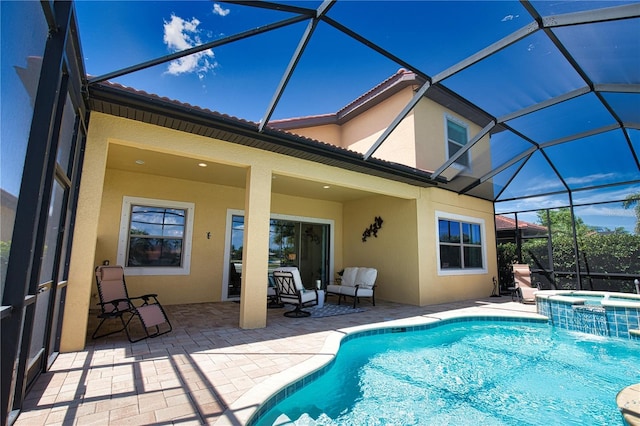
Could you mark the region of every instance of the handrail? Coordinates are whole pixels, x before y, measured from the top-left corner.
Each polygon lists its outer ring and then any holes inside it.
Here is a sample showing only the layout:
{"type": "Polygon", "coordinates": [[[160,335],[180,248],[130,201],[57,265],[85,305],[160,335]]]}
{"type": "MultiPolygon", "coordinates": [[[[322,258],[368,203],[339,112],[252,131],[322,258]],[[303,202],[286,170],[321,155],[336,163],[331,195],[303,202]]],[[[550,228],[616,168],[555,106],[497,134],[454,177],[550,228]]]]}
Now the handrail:
{"type": "MultiPolygon", "coordinates": [[[[586,273],[588,272],[581,271],[583,277],[606,278],[617,280],[632,280],[638,277],[638,274],[611,273],[607,272],[592,272],[586,273]]],[[[569,276],[576,275],[575,272],[554,271],[554,274],[562,276],[569,276]]]]}

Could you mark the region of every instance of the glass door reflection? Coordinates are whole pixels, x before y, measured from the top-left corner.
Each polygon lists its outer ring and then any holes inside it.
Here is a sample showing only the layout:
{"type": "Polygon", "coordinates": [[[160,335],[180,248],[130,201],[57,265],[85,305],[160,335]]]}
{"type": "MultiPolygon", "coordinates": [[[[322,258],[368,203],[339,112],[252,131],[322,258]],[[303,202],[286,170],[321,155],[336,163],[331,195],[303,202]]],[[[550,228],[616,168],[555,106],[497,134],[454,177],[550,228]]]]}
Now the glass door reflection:
{"type": "MultiPolygon", "coordinates": [[[[303,284],[307,288],[313,288],[318,280],[323,283],[327,283],[329,264],[329,224],[324,224],[278,219],[271,219],[270,223],[268,269],[270,275],[278,267],[291,266],[299,268],[303,284]]],[[[239,298],[241,293],[241,280],[243,264],[242,258],[244,231],[244,217],[239,215],[232,215],[230,258],[228,279],[227,298],[232,299],[239,298]]],[[[265,279],[266,284],[269,279],[265,279]]]]}

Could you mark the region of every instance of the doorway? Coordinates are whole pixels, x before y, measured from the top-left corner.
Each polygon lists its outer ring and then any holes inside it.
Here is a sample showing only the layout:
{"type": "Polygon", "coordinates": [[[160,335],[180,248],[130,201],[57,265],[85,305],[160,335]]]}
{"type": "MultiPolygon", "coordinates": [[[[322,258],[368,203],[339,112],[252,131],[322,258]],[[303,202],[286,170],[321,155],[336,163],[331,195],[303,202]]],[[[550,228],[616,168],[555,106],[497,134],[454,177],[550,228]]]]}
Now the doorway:
{"type": "MultiPolygon", "coordinates": [[[[290,216],[275,215],[270,218],[268,271],[270,275],[277,268],[285,266],[294,266],[299,269],[303,284],[307,288],[314,288],[318,279],[323,283],[328,283],[331,272],[332,221],[310,218],[306,218],[290,216]]],[[[241,280],[243,263],[244,217],[244,212],[232,212],[228,221],[227,243],[226,270],[223,274],[224,281],[222,299],[227,300],[239,299],[241,294],[241,280]]],[[[269,280],[265,278],[265,286],[269,280]]]]}

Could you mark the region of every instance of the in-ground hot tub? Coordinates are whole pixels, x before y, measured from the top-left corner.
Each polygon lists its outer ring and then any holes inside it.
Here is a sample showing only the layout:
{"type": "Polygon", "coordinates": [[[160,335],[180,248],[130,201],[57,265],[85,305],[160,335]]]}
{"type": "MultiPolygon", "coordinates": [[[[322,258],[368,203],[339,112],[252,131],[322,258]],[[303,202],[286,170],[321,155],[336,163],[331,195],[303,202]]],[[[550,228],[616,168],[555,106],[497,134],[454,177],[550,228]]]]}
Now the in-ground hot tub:
{"type": "Polygon", "coordinates": [[[635,339],[640,339],[640,295],[624,293],[589,291],[557,290],[544,290],[536,292],[537,313],[548,317],[551,324],[563,328],[603,336],[608,336],[635,339]]]}

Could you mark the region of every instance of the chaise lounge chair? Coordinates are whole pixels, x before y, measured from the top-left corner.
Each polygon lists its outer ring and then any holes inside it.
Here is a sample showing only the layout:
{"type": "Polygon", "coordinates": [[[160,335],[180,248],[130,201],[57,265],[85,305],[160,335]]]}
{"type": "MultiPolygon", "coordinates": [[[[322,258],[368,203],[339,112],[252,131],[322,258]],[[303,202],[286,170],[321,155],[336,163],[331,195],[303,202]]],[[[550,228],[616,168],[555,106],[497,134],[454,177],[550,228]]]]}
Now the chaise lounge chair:
{"type": "Polygon", "coordinates": [[[138,297],[130,298],[127,290],[123,268],[119,266],[98,266],[95,271],[100,301],[99,305],[102,312],[98,315],[101,321],[92,336],[93,340],[123,331],[125,332],[129,341],[133,343],[151,337],[156,337],[170,332],[172,328],[164,310],[158,301],[156,294],[149,294],[138,297]],[[98,336],[98,331],[106,321],[111,319],[120,320],[122,327],[98,336]],[[138,318],[144,333],[142,337],[134,339],[130,330],[133,318],[138,318]]]}
{"type": "Polygon", "coordinates": [[[530,268],[528,264],[513,264],[514,287],[520,303],[535,303],[535,293],[540,289],[537,287],[532,287],[530,268]]]}
{"type": "Polygon", "coordinates": [[[302,283],[299,271],[296,267],[283,267],[273,271],[273,276],[276,286],[276,293],[280,303],[294,305],[296,309],[283,313],[288,317],[307,317],[311,315],[310,312],[301,310],[305,307],[318,305],[318,297],[316,289],[312,290],[305,289],[302,283]]]}
{"type": "Polygon", "coordinates": [[[373,268],[359,267],[349,267],[344,269],[341,281],[341,284],[332,284],[327,286],[327,295],[338,295],[338,305],[342,298],[347,296],[353,298],[353,307],[354,309],[360,298],[371,298],[372,305],[375,306],[375,283],[377,276],[377,270],[373,268]]]}

